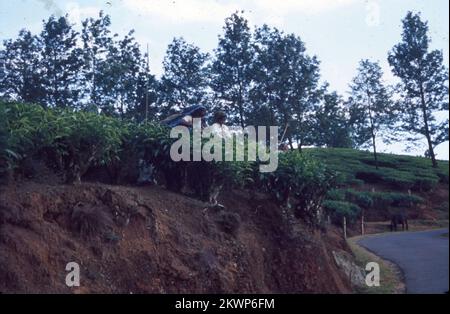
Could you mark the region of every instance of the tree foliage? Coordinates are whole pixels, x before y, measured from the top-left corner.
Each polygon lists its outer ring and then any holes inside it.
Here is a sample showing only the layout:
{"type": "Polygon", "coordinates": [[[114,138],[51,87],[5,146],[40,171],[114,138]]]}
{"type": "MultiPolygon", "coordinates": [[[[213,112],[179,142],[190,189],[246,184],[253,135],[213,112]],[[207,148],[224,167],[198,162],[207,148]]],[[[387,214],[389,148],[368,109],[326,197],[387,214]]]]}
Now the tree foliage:
{"type": "Polygon", "coordinates": [[[163,63],[164,73],[161,79],[160,102],[162,106],[161,111],[166,114],[176,109],[181,109],[198,104],[205,104],[207,93],[206,89],[208,84],[208,71],[206,64],[209,57],[208,54],[200,52],[199,48],[191,44],[186,43],[183,38],[175,38],[168,47],[163,63]]]}
{"type": "MultiPolygon", "coordinates": [[[[261,112],[267,111],[270,117],[264,125],[277,125],[287,127],[285,135],[293,149],[293,141],[297,140],[299,149],[305,144],[311,126],[309,122],[314,106],[318,101],[319,92],[318,85],[320,74],[317,59],[306,54],[306,47],[299,37],[292,34],[287,35],[276,29],[272,29],[266,25],[255,31],[255,47],[256,59],[254,65],[254,87],[252,91],[252,98],[254,110],[261,112]]],[[[256,125],[260,124],[258,120],[253,119],[256,125]]]]}
{"type": "Polygon", "coordinates": [[[350,85],[351,91],[351,96],[348,101],[350,109],[351,123],[354,129],[353,136],[355,143],[359,146],[363,146],[369,143],[372,147],[376,166],[378,169],[377,150],[377,138],[382,130],[389,126],[393,127],[394,119],[394,114],[392,106],[391,96],[382,81],[383,74],[381,68],[378,63],[367,60],[361,60],[358,69],[358,73],[350,85]]]}
{"type": "Polygon", "coordinates": [[[45,91],[43,85],[43,70],[41,63],[42,39],[25,30],[19,32],[18,38],[14,40],[10,39],[4,41],[4,49],[0,55],[0,93],[5,97],[26,102],[44,103],[45,91]]]}
{"type": "Polygon", "coordinates": [[[211,82],[211,86],[221,107],[228,111],[230,114],[231,121],[239,123],[243,128],[246,124],[246,118],[249,112],[248,104],[252,78],[252,63],[254,55],[252,45],[252,35],[247,20],[237,12],[225,20],[224,33],[219,39],[219,43],[215,53],[215,59],[212,64],[211,73],[212,78],[211,82]]]}
{"type": "Polygon", "coordinates": [[[395,91],[383,83],[383,74],[377,61],[361,60],[358,73],[352,82],[349,98],[328,90],[328,84],[321,81],[319,58],[307,52],[306,45],[298,35],[287,33],[267,25],[251,28],[244,12],[236,12],[226,19],[216,48],[211,55],[181,38],[174,38],[167,49],[163,64],[163,75],[158,79],[149,70],[148,55],[142,51],[131,29],[124,37],[111,33],[111,18],[100,11],[97,17],[83,20],[79,32],[69,21],[67,16],[51,17],[43,22],[43,30],[38,35],[26,30],[20,31],[16,39],[5,40],[0,53],[0,98],[39,104],[44,107],[59,108],[102,114],[135,122],[156,122],[181,109],[193,105],[202,104],[210,110],[220,109],[226,111],[228,124],[267,126],[279,126],[279,138],[288,143],[291,149],[312,145],[331,147],[372,147],[377,160],[377,142],[390,139],[383,130],[387,127],[407,132],[409,141],[425,138],[428,143],[427,155],[436,163],[434,148],[448,139],[448,119],[439,119],[440,111],[448,111],[448,71],[443,65],[442,51],[430,51],[427,23],[421,21],[419,14],[409,13],[403,21],[402,41],[392,49],[388,58],[394,74],[401,79],[401,83],[395,91]],[[392,99],[398,100],[393,107],[392,99]]]}
{"type": "MultiPolygon", "coordinates": [[[[442,51],[429,49],[430,39],[428,35],[428,27],[427,22],[422,21],[420,15],[409,12],[403,21],[402,41],[393,47],[389,54],[388,60],[394,74],[401,79],[400,90],[402,96],[399,106],[402,117],[401,129],[411,134],[425,137],[428,145],[427,155],[431,158],[433,166],[437,167],[434,149],[437,145],[449,140],[448,118],[444,121],[438,122],[435,114],[439,111],[449,109],[448,100],[448,71],[443,64],[443,56],[442,51]]],[[[419,138],[413,136],[408,139],[413,142],[419,138]]]]}
{"type": "Polygon", "coordinates": [[[351,131],[348,118],[348,109],[344,104],[343,98],[335,92],[325,93],[322,99],[322,103],[316,106],[313,116],[312,129],[312,134],[310,134],[311,142],[318,146],[333,147],[348,148],[353,147],[353,141],[350,137],[350,131],[351,131]]]}

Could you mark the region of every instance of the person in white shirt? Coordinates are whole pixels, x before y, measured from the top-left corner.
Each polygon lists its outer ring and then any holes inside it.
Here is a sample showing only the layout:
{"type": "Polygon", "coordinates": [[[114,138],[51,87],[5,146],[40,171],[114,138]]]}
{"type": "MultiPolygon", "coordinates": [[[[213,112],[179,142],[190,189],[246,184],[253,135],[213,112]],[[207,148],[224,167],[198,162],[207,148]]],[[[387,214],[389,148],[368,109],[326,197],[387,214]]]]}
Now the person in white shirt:
{"type": "Polygon", "coordinates": [[[226,138],[231,136],[231,133],[229,129],[225,124],[227,117],[225,112],[220,110],[219,110],[215,112],[214,111],[213,122],[213,123],[211,127],[212,129],[213,134],[217,135],[222,138],[226,138]]]}

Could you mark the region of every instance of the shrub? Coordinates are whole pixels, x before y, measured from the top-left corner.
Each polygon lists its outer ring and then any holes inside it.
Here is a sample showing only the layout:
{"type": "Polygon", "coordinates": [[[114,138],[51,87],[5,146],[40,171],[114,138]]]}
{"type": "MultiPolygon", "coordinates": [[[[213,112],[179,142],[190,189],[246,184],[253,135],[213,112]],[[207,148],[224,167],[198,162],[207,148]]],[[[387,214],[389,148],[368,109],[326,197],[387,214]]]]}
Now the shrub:
{"type": "Polygon", "coordinates": [[[0,177],[4,176],[10,168],[10,158],[12,158],[15,153],[8,150],[8,141],[7,122],[5,108],[0,102],[0,177]]]}
{"type": "MultiPolygon", "coordinates": [[[[217,185],[233,187],[252,186],[256,189],[265,191],[281,204],[291,206],[290,198],[294,198],[298,216],[313,218],[320,206],[327,191],[336,184],[336,172],[330,170],[306,154],[302,154],[296,151],[279,154],[279,165],[277,171],[270,173],[259,173],[260,161],[254,162],[245,161],[239,162],[207,162],[191,163],[181,162],[173,162],[170,157],[170,147],[174,140],[170,138],[168,128],[152,122],[136,124],[130,121],[125,121],[92,112],[46,109],[36,105],[12,103],[0,103],[1,120],[0,135],[0,171],[17,168],[25,158],[36,156],[50,163],[63,173],[66,182],[79,182],[84,174],[92,167],[104,167],[118,182],[122,178],[129,178],[132,182],[138,171],[139,161],[144,160],[152,165],[158,172],[166,177],[166,185],[177,190],[184,184],[185,175],[189,168],[195,168],[196,174],[190,177],[198,193],[202,198],[217,185]]],[[[248,146],[257,143],[246,143],[243,150],[248,150],[248,146]]]]}
{"type": "Polygon", "coordinates": [[[413,186],[412,187],[413,190],[418,191],[427,192],[432,190],[439,182],[439,178],[436,176],[432,177],[424,177],[416,178],[413,186]]]}
{"type": "MultiPolygon", "coordinates": [[[[326,201],[334,201],[354,204],[357,208],[369,209],[384,210],[393,207],[400,208],[398,207],[409,208],[421,204],[424,200],[419,196],[402,193],[371,192],[365,191],[358,191],[351,189],[336,189],[328,192],[326,196],[326,201]]],[[[328,205],[328,210],[332,211],[334,207],[328,205]]]]}
{"type": "MultiPolygon", "coordinates": [[[[394,161],[388,161],[378,159],[378,166],[381,167],[386,167],[395,168],[397,167],[397,163],[394,161]]],[[[377,164],[374,159],[370,158],[364,158],[360,160],[362,162],[369,165],[374,166],[377,164]]]]}
{"type": "Polygon", "coordinates": [[[372,207],[373,205],[373,200],[370,192],[361,192],[355,191],[351,189],[347,189],[349,190],[346,190],[346,195],[345,199],[350,202],[354,203],[360,207],[365,208],[367,209],[372,207]]]}
{"type": "Polygon", "coordinates": [[[54,140],[56,133],[52,131],[49,122],[53,118],[51,114],[40,106],[20,103],[8,103],[0,102],[0,115],[1,119],[0,136],[0,158],[3,170],[13,170],[17,168],[22,160],[35,154],[54,140]]]}
{"type": "Polygon", "coordinates": [[[420,197],[415,195],[411,195],[403,193],[393,193],[395,192],[387,193],[378,192],[373,194],[374,208],[382,208],[390,206],[395,207],[409,207],[417,205],[425,201],[420,197]]]}
{"type": "Polygon", "coordinates": [[[354,178],[352,179],[348,179],[346,183],[349,185],[357,186],[361,186],[364,185],[364,181],[359,179],[354,178]]]}
{"type": "Polygon", "coordinates": [[[340,225],[345,216],[349,223],[354,223],[361,211],[361,208],[354,204],[347,202],[341,201],[337,201],[327,200],[323,202],[323,207],[325,211],[331,216],[333,223],[340,225]]]}
{"type": "Polygon", "coordinates": [[[383,175],[379,170],[375,170],[369,169],[367,170],[361,170],[357,172],[356,171],[355,177],[358,179],[368,183],[374,183],[381,182],[383,179],[383,175]]]}
{"type": "Polygon", "coordinates": [[[136,182],[139,174],[139,161],[144,160],[153,165],[156,170],[162,171],[171,167],[173,163],[170,159],[170,146],[173,141],[169,136],[169,131],[167,127],[153,122],[143,122],[138,124],[133,122],[123,122],[123,138],[120,151],[117,159],[113,160],[108,165],[109,170],[113,177],[115,182],[128,182],[126,183],[136,182]]]}
{"type": "Polygon", "coordinates": [[[344,187],[354,185],[360,185],[365,182],[370,183],[377,183],[390,185],[393,188],[403,190],[412,189],[425,192],[433,189],[438,182],[444,183],[448,183],[448,162],[442,161],[438,162],[439,168],[435,169],[431,168],[429,160],[419,157],[405,156],[401,156],[390,154],[379,154],[379,169],[375,169],[373,160],[371,155],[366,152],[348,149],[325,149],[316,148],[305,150],[308,154],[324,162],[329,168],[338,172],[338,185],[344,187]],[[353,182],[356,178],[357,182],[353,182]]]}
{"type": "Polygon", "coordinates": [[[67,182],[79,181],[82,174],[93,164],[105,164],[116,157],[121,144],[121,127],[118,120],[94,113],[66,111],[60,111],[45,109],[37,105],[18,103],[1,103],[0,108],[4,127],[8,132],[7,138],[2,140],[2,145],[6,145],[6,149],[2,147],[2,160],[6,159],[8,168],[13,169],[17,168],[23,160],[31,157],[44,155],[63,172],[67,182]]]}
{"type": "Polygon", "coordinates": [[[346,195],[345,190],[339,189],[331,189],[333,190],[328,191],[326,197],[326,199],[330,200],[339,201],[345,201],[346,197],[346,195]]]}
{"type": "Polygon", "coordinates": [[[447,173],[442,172],[438,172],[437,175],[439,178],[440,182],[445,184],[449,184],[449,174],[447,173]]]}
{"type": "Polygon", "coordinates": [[[307,156],[295,151],[280,154],[278,166],[277,170],[271,173],[259,173],[259,182],[263,189],[269,193],[279,202],[289,207],[289,198],[294,197],[300,202],[297,207],[299,212],[308,213],[320,208],[321,202],[328,190],[334,186],[334,173],[330,171],[320,163],[307,156]]]}
{"type": "Polygon", "coordinates": [[[448,212],[449,210],[449,204],[448,202],[444,202],[442,203],[436,207],[435,206],[435,210],[441,211],[444,212],[448,212]]]}
{"type": "Polygon", "coordinates": [[[405,194],[401,193],[388,193],[388,197],[390,201],[390,205],[394,207],[409,207],[417,205],[423,203],[424,201],[421,197],[414,195],[405,194]]]}
{"type": "Polygon", "coordinates": [[[106,165],[119,158],[119,154],[121,147],[123,138],[124,130],[119,120],[92,112],[81,112],[61,111],[51,125],[57,129],[57,135],[52,143],[49,145],[48,150],[57,159],[59,166],[64,172],[66,183],[79,182],[83,174],[93,165],[106,165]]]}
{"type": "Polygon", "coordinates": [[[275,198],[281,200],[285,200],[285,194],[291,194],[298,196],[300,196],[303,190],[307,188],[310,184],[316,187],[328,187],[328,181],[332,176],[322,164],[296,151],[291,152],[287,152],[279,155],[279,162],[277,170],[275,172],[267,173],[260,173],[260,178],[266,189],[274,194],[275,198]]]}

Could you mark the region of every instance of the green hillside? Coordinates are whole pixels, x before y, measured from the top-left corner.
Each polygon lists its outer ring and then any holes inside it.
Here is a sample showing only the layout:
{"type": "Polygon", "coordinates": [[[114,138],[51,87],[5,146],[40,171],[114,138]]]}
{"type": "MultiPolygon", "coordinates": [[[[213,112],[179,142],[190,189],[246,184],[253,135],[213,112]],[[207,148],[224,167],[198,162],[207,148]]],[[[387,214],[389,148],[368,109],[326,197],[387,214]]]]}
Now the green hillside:
{"type": "MultiPolygon", "coordinates": [[[[342,216],[355,220],[360,214],[363,209],[375,218],[386,219],[392,211],[416,208],[429,202],[428,200],[439,189],[448,191],[449,175],[449,161],[439,161],[438,168],[431,167],[431,160],[422,157],[388,154],[379,154],[379,169],[375,167],[373,156],[370,152],[349,149],[317,148],[311,148],[304,151],[313,158],[320,161],[328,168],[335,171],[337,175],[336,180],[337,188],[328,192],[323,206],[329,211],[335,214],[333,216],[337,223],[342,216]]],[[[448,207],[448,203],[443,202],[438,208],[448,207]]]]}

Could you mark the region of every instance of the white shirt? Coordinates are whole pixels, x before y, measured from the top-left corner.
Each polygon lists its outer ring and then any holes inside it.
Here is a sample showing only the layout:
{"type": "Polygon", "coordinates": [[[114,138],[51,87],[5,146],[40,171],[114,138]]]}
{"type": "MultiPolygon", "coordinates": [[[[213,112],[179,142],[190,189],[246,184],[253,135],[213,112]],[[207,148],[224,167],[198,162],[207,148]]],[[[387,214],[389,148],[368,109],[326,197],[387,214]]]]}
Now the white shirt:
{"type": "Polygon", "coordinates": [[[229,126],[223,125],[225,124],[214,123],[211,127],[212,134],[216,135],[219,137],[224,139],[225,138],[231,137],[232,135],[228,127],[229,126]]]}

